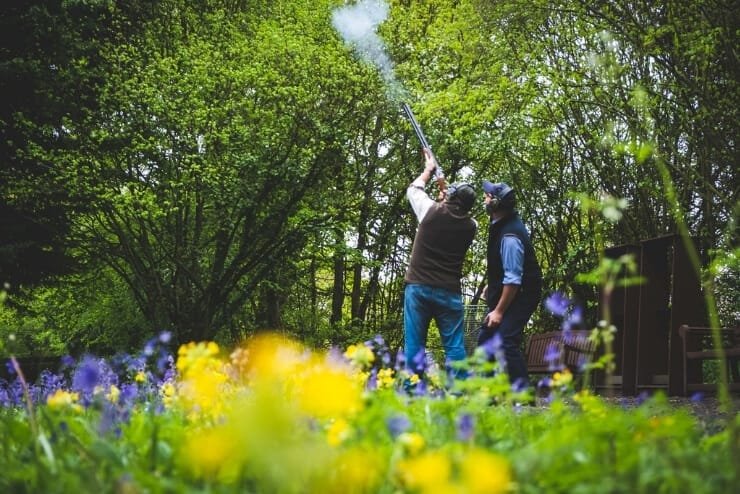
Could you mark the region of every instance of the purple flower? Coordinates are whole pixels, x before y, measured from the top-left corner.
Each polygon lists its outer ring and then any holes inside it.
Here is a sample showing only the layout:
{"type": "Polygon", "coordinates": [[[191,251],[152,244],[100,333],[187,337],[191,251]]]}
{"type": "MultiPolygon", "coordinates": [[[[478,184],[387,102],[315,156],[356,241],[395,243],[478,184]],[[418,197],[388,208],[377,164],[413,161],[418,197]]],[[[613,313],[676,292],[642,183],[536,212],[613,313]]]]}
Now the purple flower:
{"type": "Polygon", "coordinates": [[[65,381],[62,377],[47,370],[43,370],[39,376],[39,386],[41,393],[41,399],[44,400],[59,389],[65,388],[65,381]]]}
{"type": "Polygon", "coordinates": [[[72,389],[81,391],[85,393],[91,393],[101,380],[102,374],[101,368],[96,360],[91,357],[86,356],[75,371],[72,384],[72,389]]]}
{"type": "Polygon", "coordinates": [[[544,355],[544,359],[548,364],[548,369],[552,371],[554,370],[558,370],[563,366],[560,362],[561,354],[560,346],[555,343],[549,343],[544,355]]]}
{"type": "Polygon", "coordinates": [[[421,348],[413,358],[413,368],[416,372],[416,373],[421,375],[427,367],[427,362],[425,348],[421,348]]]}
{"type": "Polygon", "coordinates": [[[120,397],[121,403],[128,404],[133,403],[139,392],[137,384],[127,383],[121,386],[120,391],[120,397]]]}
{"type": "Polygon", "coordinates": [[[155,352],[157,340],[156,338],[150,338],[146,343],[143,351],[144,355],[148,356],[152,356],[155,352]]]}
{"type": "Polygon", "coordinates": [[[366,388],[369,390],[373,390],[377,388],[377,369],[373,368],[371,371],[366,384],[366,388]]]}
{"type": "Polygon", "coordinates": [[[395,438],[402,433],[407,431],[410,427],[411,423],[407,416],[402,414],[398,414],[390,417],[387,419],[386,424],[389,432],[393,438],[395,438]]]}
{"type": "Polygon", "coordinates": [[[104,434],[111,430],[117,422],[118,414],[116,408],[110,404],[106,404],[103,409],[103,412],[101,416],[100,421],[98,425],[98,430],[100,434],[104,434]]]}
{"type": "Polygon", "coordinates": [[[172,333],[169,331],[163,331],[159,334],[158,338],[161,344],[167,344],[171,341],[172,337],[172,333]]]}
{"type": "Polygon", "coordinates": [[[128,355],[124,355],[119,357],[121,361],[121,365],[125,366],[126,372],[131,373],[137,373],[144,370],[147,364],[146,357],[141,355],[134,357],[128,355]]]}
{"type": "Polygon", "coordinates": [[[9,401],[12,406],[16,406],[23,405],[24,401],[23,392],[24,394],[23,387],[21,380],[17,378],[8,386],[7,390],[9,401]]]}
{"type": "Polygon", "coordinates": [[[575,306],[573,309],[564,320],[562,324],[562,328],[564,332],[568,332],[581,326],[583,322],[583,309],[579,306],[575,306]]]}
{"type": "Polygon", "coordinates": [[[406,362],[405,355],[402,349],[400,349],[397,354],[396,360],[395,371],[399,371],[405,368],[406,362]]]}
{"type": "Polygon", "coordinates": [[[475,419],[470,413],[465,413],[459,416],[456,424],[457,432],[457,436],[458,440],[463,441],[470,441],[474,435],[475,419]]]}
{"type": "Polygon", "coordinates": [[[66,368],[71,367],[75,364],[75,359],[70,355],[65,355],[61,357],[61,364],[62,368],[66,368]]]}
{"type": "Polygon", "coordinates": [[[486,355],[489,359],[495,357],[501,350],[503,342],[501,335],[497,332],[482,345],[486,355]]]}
{"type": "Polygon", "coordinates": [[[553,292],[545,301],[545,306],[548,311],[554,315],[561,317],[565,315],[571,302],[563,293],[559,292],[553,292]]]}
{"type": "Polygon", "coordinates": [[[690,397],[690,401],[694,403],[700,403],[704,398],[704,394],[701,392],[696,392],[690,397]]]}
{"type": "Polygon", "coordinates": [[[644,402],[648,400],[650,396],[648,392],[647,391],[643,391],[638,395],[636,399],[636,404],[637,402],[638,406],[643,404],[644,402]]]}
{"type": "Polygon", "coordinates": [[[15,375],[16,371],[11,359],[8,359],[6,362],[6,367],[8,374],[8,375],[12,376],[15,375]]]}
{"type": "Polygon", "coordinates": [[[529,386],[528,381],[524,378],[519,377],[515,380],[511,387],[512,391],[516,393],[522,392],[526,390],[529,386]]]}
{"type": "Polygon", "coordinates": [[[167,354],[163,354],[157,359],[156,366],[157,370],[160,375],[164,374],[170,365],[170,363],[172,360],[172,356],[167,354]]]}
{"type": "Polygon", "coordinates": [[[417,396],[426,396],[428,392],[428,386],[425,380],[421,379],[416,385],[414,389],[414,394],[417,396]]]}

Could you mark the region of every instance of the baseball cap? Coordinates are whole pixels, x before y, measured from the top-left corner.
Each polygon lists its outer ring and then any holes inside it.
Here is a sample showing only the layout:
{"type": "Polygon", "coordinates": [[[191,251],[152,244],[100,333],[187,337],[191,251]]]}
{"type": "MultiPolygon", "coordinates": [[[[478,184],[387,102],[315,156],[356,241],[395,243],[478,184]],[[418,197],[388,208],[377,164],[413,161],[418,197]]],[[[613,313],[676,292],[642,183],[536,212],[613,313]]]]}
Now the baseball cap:
{"type": "Polygon", "coordinates": [[[495,197],[500,200],[504,199],[503,198],[514,190],[512,187],[505,183],[501,182],[497,183],[493,183],[489,181],[483,180],[482,187],[485,193],[487,193],[495,197]]]}

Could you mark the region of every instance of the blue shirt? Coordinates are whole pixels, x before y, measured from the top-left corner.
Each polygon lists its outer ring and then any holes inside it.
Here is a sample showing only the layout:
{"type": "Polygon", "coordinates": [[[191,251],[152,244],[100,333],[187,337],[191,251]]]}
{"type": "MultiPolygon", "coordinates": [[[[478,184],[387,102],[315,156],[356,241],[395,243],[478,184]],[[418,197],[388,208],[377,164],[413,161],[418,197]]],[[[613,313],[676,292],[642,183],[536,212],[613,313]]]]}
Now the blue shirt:
{"type": "Polygon", "coordinates": [[[506,235],[502,238],[501,247],[501,253],[504,272],[503,285],[511,284],[521,285],[523,272],[524,256],[524,249],[521,241],[516,235],[506,235]]]}
{"type": "MultiPolygon", "coordinates": [[[[502,284],[505,285],[510,284],[521,285],[522,281],[524,262],[524,248],[520,239],[516,235],[508,234],[503,236],[501,243],[501,251],[500,251],[504,273],[502,284]]],[[[490,221],[492,225],[496,223],[498,219],[490,221]]]]}

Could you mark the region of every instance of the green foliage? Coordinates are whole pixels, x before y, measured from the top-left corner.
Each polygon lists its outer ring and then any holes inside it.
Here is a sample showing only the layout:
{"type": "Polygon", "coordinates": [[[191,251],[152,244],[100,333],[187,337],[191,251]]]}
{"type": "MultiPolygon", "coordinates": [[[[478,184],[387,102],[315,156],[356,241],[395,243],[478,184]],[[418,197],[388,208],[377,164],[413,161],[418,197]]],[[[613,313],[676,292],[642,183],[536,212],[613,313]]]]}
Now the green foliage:
{"type": "MultiPolygon", "coordinates": [[[[41,4],[9,11],[5,27],[16,35],[1,66],[14,105],[1,119],[4,153],[1,212],[11,226],[0,247],[13,271],[33,252],[72,256],[78,263],[50,262],[56,267],[92,270],[105,263],[129,289],[147,326],[173,329],[180,340],[215,337],[226,342],[263,328],[284,329],[320,346],[380,332],[398,341],[403,276],[416,226],[403,191],[420,170],[418,146],[376,71],[344,46],[329,22],[334,2],[191,2],[168,0],[161,2],[62,2],[61,7],[41,4]],[[33,217],[42,234],[26,239],[25,217],[33,217]]],[[[393,1],[379,32],[395,65],[395,73],[426,132],[450,181],[504,180],[512,184],[544,270],[546,290],[565,290],[578,273],[593,271],[604,248],[674,232],[683,218],[705,265],[735,249],[738,198],[735,142],[738,111],[734,14],[726,4],[681,0],[664,6],[645,1],[634,2],[426,0],[422,2],[393,1]],[[579,208],[579,197],[619,197],[606,211],[617,223],[579,208]]],[[[464,297],[472,299],[483,280],[485,243],[482,232],[465,266],[464,297]]],[[[724,318],[732,323],[736,275],[726,270],[716,277],[724,318]]],[[[591,319],[597,295],[592,284],[569,287],[574,297],[585,302],[591,319]]],[[[70,318],[58,335],[43,337],[53,346],[75,331],[70,318]]],[[[534,327],[545,330],[553,321],[537,314],[534,327]]],[[[41,312],[18,306],[20,319],[41,312]]],[[[107,346],[126,337],[102,334],[107,346]]],[[[483,233],[486,218],[480,207],[475,212],[483,233]]],[[[44,288],[27,300],[49,298],[44,288]]],[[[108,298],[114,300],[121,283],[115,282],[108,298]]]]}
{"type": "Polygon", "coordinates": [[[56,286],[40,287],[26,294],[10,297],[8,303],[0,306],[0,338],[5,341],[12,335],[14,341],[6,350],[18,356],[57,356],[71,353],[77,355],[87,351],[102,355],[109,355],[139,346],[153,330],[143,318],[128,288],[108,270],[98,270],[95,277],[81,276],[70,276],[60,280],[56,286]]]}

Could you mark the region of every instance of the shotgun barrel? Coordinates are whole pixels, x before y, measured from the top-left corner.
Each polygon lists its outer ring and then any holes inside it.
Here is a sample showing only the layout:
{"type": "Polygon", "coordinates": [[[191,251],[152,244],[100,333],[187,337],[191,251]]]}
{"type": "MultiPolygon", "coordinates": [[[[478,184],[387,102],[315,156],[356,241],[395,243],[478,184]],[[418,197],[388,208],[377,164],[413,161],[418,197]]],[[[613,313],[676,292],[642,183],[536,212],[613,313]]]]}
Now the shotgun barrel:
{"type": "Polygon", "coordinates": [[[435,155],[433,153],[429,144],[409,105],[406,102],[402,103],[402,108],[413,128],[420,142],[422,147],[428,149],[432,156],[436,165],[437,165],[434,171],[434,178],[441,184],[444,180],[444,176],[435,155]]]}

